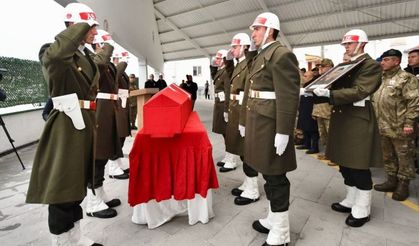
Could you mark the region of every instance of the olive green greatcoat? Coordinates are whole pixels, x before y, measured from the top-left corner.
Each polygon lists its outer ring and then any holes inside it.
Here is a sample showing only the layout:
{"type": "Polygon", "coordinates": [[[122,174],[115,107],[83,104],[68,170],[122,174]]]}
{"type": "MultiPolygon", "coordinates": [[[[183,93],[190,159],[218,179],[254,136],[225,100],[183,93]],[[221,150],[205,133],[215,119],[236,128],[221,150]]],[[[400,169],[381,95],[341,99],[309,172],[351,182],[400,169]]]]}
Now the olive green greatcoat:
{"type": "Polygon", "coordinates": [[[352,70],[337,81],[331,86],[330,93],[330,104],[333,105],[329,129],[329,136],[326,151],[326,156],[333,162],[345,167],[356,169],[367,169],[370,167],[375,167],[382,166],[382,155],[380,141],[380,137],[376,117],[370,100],[365,101],[365,106],[361,107],[353,104],[373,94],[379,87],[381,83],[381,66],[366,53],[353,61],[356,62],[363,58],[367,58],[360,65],[352,70]]]}
{"type": "MultiPolygon", "coordinates": [[[[117,119],[116,112],[118,109],[118,101],[105,99],[97,99],[96,119],[97,123],[96,159],[102,160],[106,160],[123,155],[122,151],[120,138],[117,133],[117,119]]],[[[98,67],[100,72],[99,86],[99,90],[98,92],[114,94],[118,94],[118,85],[116,79],[116,69],[110,61],[114,47],[109,44],[105,43],[104,47],[94,56],[94,60],[98,67]]]]}
{"type": "MultiPolygon", "coordinates": [[[[239,100],[233,100],[232,101],[230,97],[228,112],[228,121],[226,125],[226,132],[225,143],[227,152],[241,156],[243,156],[243,148],[244,138],[240,134],[239,130],[238,130],[240,109],[241,105],[239,104],[239,100]]],[[[245,59],[236,65],[232,74],[231,81],[230,94],[240,95],[238,94],[244,91],[246,75],[248,73],[246,60],[245,59]]]]}
{"type": "MultiPolygon", "coordinates": [[[[130,135],[131,132],[129,116],[129,98],[127,98],[126,106],[124,109],[122,106],[122,102],[123,101],[119,100],[117,114],[117,125],[118,133],[119,137],[124,138],[130,135]]],[[[121,62],[117,64],[116,68],[117,72],[116,77],[118,81],[119,90],[120,89],[125,89],[129,90],[129,79],[125,71],[127,64],[126,62],[121,62]]]]}
{"type": "Polygon", "coordinates": [[[246,124],[247,104],[249,93],[250,86],[250,82],[248,78],[248,75],[251,68],[254,57],[258,54],[257,50],[253,51],[247,51],[246,54],[247,71],[245,83],[243,99],[242,106],[240,107],[239,124],[243,126],[247,125],[246,124]]]}
{"type": "Polygon", "coordinates": [[[215,97],[214,103],[213,116],[213,123],[212,132],[225,135],[226,133],[226,124],[223,113],[228,111],[230,92],[230,80],[232,73],[234,69],[234,61],[225,61],[225,67],[218,70],[214,77],[214,92],[216,93],[220,92],[224,92],[225,96],[225,101],[220,102],[219,98],[215,97]]]}
{"type": "MultiPolygon", "coordinates": [[[[91,110],[81,109],[86,128],[79,130],[75,129],[71,120],[67,115],[54,109],[50,114],[46,123],[37,148],[33,164],[26,202],[32,203],[55,204],[83,200],[86,194],[87,179],[92,176],[94,162],[95,112],[91,110]]],[[[99,76],[98,69],[89,56],[91,52],[85,49],[86,55],[82,54],[78,49],[80,44],[91,27],[85,23],[80,23],[71,26],[57,35],[54,42],[47,48],[42,56],[43,71],[48,85],[50,97],[55,97],[75,93],[82,100],[95,100],[96,93],[99,76]]]]}
{"type": "Polygon", "coordinates": [[[296,169],[296,160],[293,136],[295,122],[299,101],[300,76],[299,73],[298,62],[294,54],[284,47],[278,42],[274,42],[260,52],[255,58],[249,71],[250,89],[258,91],[267,91],[274,92],[276,99],[272,99],[248,98],[246,120],[244,155],[245,162],[258,172],[267,175],[280,175],[296,169]],[[276,148],[274,145],[274,141],[276,133],[290,136],[284,153],[280,156],[276,154],[276,148]]]}

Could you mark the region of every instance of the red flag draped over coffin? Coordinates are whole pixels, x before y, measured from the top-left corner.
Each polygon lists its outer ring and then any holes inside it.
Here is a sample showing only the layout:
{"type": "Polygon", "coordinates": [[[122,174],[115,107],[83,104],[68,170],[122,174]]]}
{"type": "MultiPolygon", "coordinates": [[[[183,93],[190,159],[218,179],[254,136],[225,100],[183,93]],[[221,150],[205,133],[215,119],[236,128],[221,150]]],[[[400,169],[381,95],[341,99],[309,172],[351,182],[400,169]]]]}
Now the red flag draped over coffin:
{"type": "Polygon", "coordinates": [[[175,84],[172,84],[156,94],[145,104],[143,109],[144,115],[143,133],[151,135],[153,137],[172,137],[176,134],[182,133],[192,109],[192,104],[190,94],[183,90],[175,84]]]}

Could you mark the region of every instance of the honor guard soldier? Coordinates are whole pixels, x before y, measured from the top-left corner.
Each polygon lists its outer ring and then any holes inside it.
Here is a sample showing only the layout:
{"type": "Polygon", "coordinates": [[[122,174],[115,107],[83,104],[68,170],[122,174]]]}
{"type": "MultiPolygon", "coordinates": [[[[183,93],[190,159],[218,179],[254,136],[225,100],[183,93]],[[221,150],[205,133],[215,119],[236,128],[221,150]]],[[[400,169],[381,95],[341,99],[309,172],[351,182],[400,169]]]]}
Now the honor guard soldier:
{"type": "Polygon", "coordinates": [[[326,101],[333,105],[329,128],[329,136],[326,151],[326,157],[333,162],[338,164],[346,186],[346,196],[344,200],[338,203],[333,203],[331,207],[335,211],[349,214],[345,222],[352,227],[359,227],[365,224],[370,218],[372,182],[370,168],[382,166],[382,158],[378,126],[373,107],[369,97],[378,89],[381,83],[381,68],[377,62],[364,52],[364,47],[368,42],[368,38],[365,32],[359,29],[354,29],[345,34],[341,43],[344,47],[347,55],[351,57],[350,62],[355,63],[364,59],[359,65],[340,78],[328,89],[319,87],[314,90],[314,94],[327,100],[319,100],[319,102],[326,101]]]}
{"type": "MultiPolygon", "coordinates": [[[[226,136],[225,140],[226,144],[226,152],[241,156],[242,161],[244,157],[243,149],[244,139],[240,134],[239,128],[239,120],[241,108],[243,104],[243,99],[246,79],[248,74],[247,62],[247,58],[251,59],[252,57],[246,57],[245,55],[251,43],[250,38],[246,33],[238,33],[233,38],[231,44],[232,48],[231,52],[234,58],[238,60],[238,62],[234,69],[231,79],[230,98],[228,113],[228,120],[226,128],[226,136]]],[[[233,195],[237,196],[233,202],[237,205],[246,205],[259,200],[260,195],[259,192],[257,179],[258,173],[252,168],[244,162],[243,165],[243,170],[246,176],[243,184],[239,187],[232,190],[233,195]]]]}
{"type": "Polygon", "coordinates": [[[298,62],[294,54],[280,44],[276,39],[280,30],[279,18],[273,13],[266,12],[258,15],[250,27],[252,31],[252,39],[259,50],[258,54],[253,60],[249,74],[250,89],[247,104],[244,151],[245,163],[262,174],[266,182],[264,186],[269,204],[269,211],[267,217],[253,222],[253,228],[262,233],[269,233],[265,245],[286,245],[290,242],[289,217],[288,213],[290,190],[290,183],[285,174],[296,169],[296,160],[294,144],[292,139],[298,106],[300,81],[298,62]]]}
{"type": "Polygon", "coordinates": [[[373,103],[378,122],[381,138],[381,143],[383,155],[384,167],[387,174],[387,182],[373,186],[375,190],[385,192],[393,192],[392,197],[394,200],[403,201],[409,197],[409,181],[415,179],[415,168],[414,164],[415,146],[415,142],[414,128],[415,120],[419,115],[419,88],[418,81],[414,75],[402,70],[400,65],[402,54],[399,50],[391,49],[382,54],[381,66],[383,70],[382,83],[380,87],[374,94],[373,99],[373,103]]]}
{"type": "Polygon", "coordinates": [[[35,155],[26,202],[48,204],[48,224],[52,239],[52,245],[99,245],[82,235],[80,225],[83,214],[80,204],[86,195],[86,183],[91,180],[94,168],[94,143],[96,123],[95,118],[95,100],[99,76],[99,70],[90,57],[91,53],[84,45],[93,43],[94,37],[97,33],[96,28],[98,24],[95,13],[88,6],[78,3],[70,3],[64,9],[64,21],[67,28],[56,36],[54,42],[40,54],[43,71],[53,103],[53,109],[48,118],[35,155]]]}
{"type": "MultiPolygon", "coordinates": [[[[213,115],[213,122],[212,131],[215,133],[222,134],[225,140],[226,130],[226,125],[228,121],[228,112],[230,89],[230,80],[232,73],[234,69],[234,64],[232,55],[226,50],[219,50],[216,54],[211,63],[212,63],[210,67],[211,73],[214,83],[214,91],[215,95],[213,115]],[[226,59],[228,54],[230,59],[226,59]]],[[[225,158],[216,164],[220,167],[220,172],[226,172],[234,170],[238,164],[238,159],[235,155],[230,153],[226,151],[225,158]]]]}
{"type": "Polygon", "coordinates": [[[112,40],[110,34],[103,30],[98,30],[98,34],[96,35],[92,46],[96,54],[93,59],[99,69],[100,75],[98,93],[96,97],[96,102],[97,106],[96,113],[97,130],[95,170],[94,175],[94,182],[89,182],[88,185],[86,208],[86,212],[88,216],[103,218],[111,218],[116,216],[117,212],[112,208],[120,205],[121,201],[118,199],[109,200],[104,190],[103,186],[105,166],[109,159],[121,152],[120,145],[120,140],[117,134],[116,123],[116,115],[118,98],[116,80],[116,69],[110,61],[114,48],[110,43],[112,40]]]}
{"type": "Polygon", "coordinates": [[[126,61],[128,53],[123,51],[121,54],[120,61],[118,58],[118,63],[116,67],[117,72],[116,77],[118,84],[118,95],[119,99],[118,104],[117,119],[117,123],[118,135],[120,138],[121,147],[121,152],[109,161],[109,165],[108,172],[110,178],[121,179],[129,179],[129,168],[125,168],[128,161],[124,156],[122,150],[126,137],[131,135],[130,120],[130,109],[128,100],[129,98],[129,78],[125,71],[127,66],[128,65],[126,61]]]}

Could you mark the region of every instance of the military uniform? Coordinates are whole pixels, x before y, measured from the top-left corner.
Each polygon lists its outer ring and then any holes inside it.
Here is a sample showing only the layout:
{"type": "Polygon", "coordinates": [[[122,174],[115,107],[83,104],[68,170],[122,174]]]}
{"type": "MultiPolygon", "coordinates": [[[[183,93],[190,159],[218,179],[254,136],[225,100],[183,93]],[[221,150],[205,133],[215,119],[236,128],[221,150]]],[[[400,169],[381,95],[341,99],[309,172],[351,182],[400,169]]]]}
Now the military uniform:
{"type": "Polygon", "coordinates": [[[111,98],[107,99],[98,97],[97,102],[96,118],[98,126],[97,131],[96,155],[96,159],[103,160],[107,160],[117,155],[122,155],[121,145],[119,137],[117,133],[116,120],[116,112],[118,108],[118,99],[117,101],[118,88],[116,82],[116,69],[110,61],[111,56],[113,51],[113,47],[105,42],[105,44],[102,51],[94,56],[94,62],[98,65],[100,73],[99,88],[98,93],[107,93],[104,95],[114,96],[115,99],[111,98]]]}
{"type": "MultiPolygon", "coordinates": [[[[82,218],[82,211],[80,204],[86,195],[86,189],[87,181],[91,179],[94,165],[95,129],[95,111],[82,108],[81,113],[86,128],[77,131],[70,117],[54,108],[49,116],[39,141],[33,164],[32,172],[26,199],[26,203],[36,203],[49,204],[49,226],[52,234],[61,234],[73,228],[75,222],[82,218]]],[[[79,23],[71,26],[57,35],[54,43],[41,54],[44,76],[47,81],[50,97],[56,97],[76,93],[79,100],[90,101],[91,110],[93,108],[99,77],[98,68],[91,59],[88,49],[79,49],[79,45],[90,30],[90,26],[85,23],[79,23]]]]}
{"type": "Polygon", "coordinates": [[[418,116],[419,108],[419,100],[418,81],[415,76],[402,70],[399,66],[383,73],[383,82],[379,89],[374,93],[373,100],[374,107],[377,117],[380,131],[383,157],[385,171],[389,176],[398,178],[399,182],[407,182],[415,178],[414,158],[415,154],[414,134],[406,135],[403,131],[404,127],[415,128],[415,120],[418,116]]]}
{"type": "MultiPolygon", "coordinates": [[[[119,109],[117,112],[117,121],[118,131],[119,137],[123,139],[122,144],[123,146],[123,143],[126,137],[131,135],[130,123],[129,118],[129,107],[127,107],[127,103],[124,108],[121,101],[123,100],[119,100],[119,109]]],[[[119,89],[122,89],[129,90],[129,79],[125,71],[127,64],[126,62],[120,62],[116,67],[117,71],[117,75],[116,75],[119,87],[119,89]]]]}
{"type": "MultiPolygon", "coordinates": [[[[137,97],[135,96],[133,96],[129,98],[129,104],[130,120],[131,128],[133,129],[137,129],[135,125],[136,120],[137,116],[137,97]]],[[[130,93],[131,91],[138,90],[138,85],[137,87],[138,80],[136,77],[132,83],[130,80],[129,89],[130,93]]]]}
{"type": "Polygon", "coordinates": [[[381,152],[379,131],[373,107],[368,97],[377,90],[381,83],[381,68],[368,54],[364,54],[352,62],[356,62],[363,58],[367,58],[361,64],[338,80],[332,85],[330,93],[330,104],[333,105],[330,122],[328,143],[326,153],[328,159],[340,165],[340,166],[357,170],[369,170],[370,167],[378,167],[382,166],[382,156],[381,152]],[[362,101],[359,105],[355,102],[362,101]]]}
{"type": "Polygon", "coordinates": [[[327,143],[329,126],[331,112],[332,108],[330,104],[328,103],[323,103],[319,104],[314,104],[313,109],[312,116],[317,118],[317,122],[319,133],[321,143],[322,143],[325,147],[327,143]]]}
{"type": "Polygon", "coordinates": [[[250,89],[247,104],[244,151],[244,161],[254,169],[263,174],[264,179],[266,180],[265,189],[267,197],[270,202],[271,212],[283,212],[288,211],[290,190],[290,184],[285,173],[296,169],[296,161],[294,144],[292,139],[299,99],[300,78],[297,59],[294,54],[284,47],[278,42],[273,42],[263,49],[253,60],[249,74],[250,89]],[[290,136],[290,137],[283,155],[277,155],[274,141],[276,134],[282,134],[290,136]]]}
{"type": "MultiPolygon", "coordinates": [[[[347,190],[345,199],[340,202],[332,204],[331,208],[337,212],[350,213],[345,222],[348,226],[357,227],[363,226],[370,218],[372,181],[371,176],[370,167],[378,167],[382,165],[382,156],[377,122],[372,104],[369,97],[377,90],[381,83],[381,69],[378,63],[367,54],[363,53],[351,59],[355,63],[365,58],[361,63],[339,79],[331,86],[329,102],[333,105],[330,122],[329,131],[329,136],[326,151],[326,157],[333,162],[338,163],[347,190]]],[[[366,35],[362,30],[355,30],[355,33],[359,31],[366,35]]],[[[319,88],[315,88],[314,93],[318,92],[319,88]]]]}
{"type": "Polygon", "coordinates": [[[230,97],[230,80],[232,73],[234,69],[234,64],[232,60],[230,61],[225,61],[225,67],[218,70],[213,78],[214,82],[214,88],[215,98],[213,114],[213,122],[212,131],[219,134],[226,135],[226,123],[223,114],[228,112],[229,101],[230,97]]]}
{"type": "MultiPolygon", "coordinates": [[[[246,83],[249,71],[248,67],[257,53],[258,52],[254,51],[252,52],[246,52],[246,56],[243,56],[242,60],[237,64],[233,72],[231,80],[230,100],[229,111],[226,133],[226,151],[235,155],[239,155],[243,162],[244,159],[244,153],[243,151],[244,139],[240,134],[239,130],[240,118],[246,118],[245,115],[241,117],[240,113],[246,114],[246,110],[242,110],[243,106],[245,109],[244,96],[248,96],[248,91],[246,94],[245,91],[246,83]]],[[[237,205],[246,205],[259,200],[260,196],[257,181],[258,172],[256,171],[244,162],[243,163],[243,170],[245,174],[245,180],[241,186],[232,190],[232,194],[237,196],[233,202],[237,205]]],[[[247,90],[250,88],[247,85],[247,90]]],[[[243,122],[242,126],[244,126],[243,122]]]]}

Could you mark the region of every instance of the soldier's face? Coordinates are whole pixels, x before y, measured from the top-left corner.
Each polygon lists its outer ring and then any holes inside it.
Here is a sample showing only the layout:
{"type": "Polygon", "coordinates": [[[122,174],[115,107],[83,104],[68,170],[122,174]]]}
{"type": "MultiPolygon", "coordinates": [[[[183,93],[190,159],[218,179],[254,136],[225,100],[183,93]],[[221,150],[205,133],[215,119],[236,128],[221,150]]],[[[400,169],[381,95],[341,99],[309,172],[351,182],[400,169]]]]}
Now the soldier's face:
{"type": "Polygon", "coordinates": [[[234,58],[240,58],[242,55],[242,51],[241,47],[243,46],[240,45],[234,45],[231,49],[231,51],[233,55],[234,58]]]}
{"type": "Polygon", "coordinates": [[[419,52],[411,52],[408,56],[408,65],[412,67],[418,67],[419,65],[419,52]]]}
{"type": "Polygon", "coordinates": [[[263,41],[264,36],[266,31],[266,27],[260,26],[254,26],[253,29],[251,37],[255,44],[258,48],[260,47],[263,41]]]}
{"type": "Polygon", "coordinates": [[[382,67],[383,71],[387,71],[392,69],[400,65],[400,61],[398,57],[389,56],[391,57],[384,57],[380,63],[381,67],[382,67]]]}
{"type": "Polygon", "coordinates": [[[351,57],[357,55],[354,53],[358,44],[359,43],[354,42],[350,42],[348,43],[343,44],[343,45],[345,49],[345,53],[351,57]]]}
{"type": "Polygon", "coordinates": [[[92,44],[94,39],[95,35],[97,35],[97,31],[96,26],[92,26],[94,27],[91,27],[89,31],[86,35],[84,41],[85,43],[92,44]]]}

